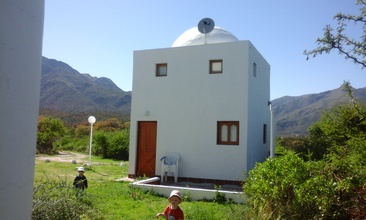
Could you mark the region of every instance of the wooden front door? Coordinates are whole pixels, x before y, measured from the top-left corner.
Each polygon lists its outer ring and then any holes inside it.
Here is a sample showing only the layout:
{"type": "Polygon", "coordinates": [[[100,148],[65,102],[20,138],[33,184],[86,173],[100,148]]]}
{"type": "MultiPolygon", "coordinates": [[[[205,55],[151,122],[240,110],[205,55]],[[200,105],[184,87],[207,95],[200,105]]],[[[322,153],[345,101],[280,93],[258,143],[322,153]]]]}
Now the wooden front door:
{"type": "Polygon", "coordinates": [[[155,176],[156,149],[157,121],[144,121],[142,122],[138,122],[138,129],[137,152],[137,168],[136,172],[137,176],[143,176],[145,175],[149,177],[155,176]]]}

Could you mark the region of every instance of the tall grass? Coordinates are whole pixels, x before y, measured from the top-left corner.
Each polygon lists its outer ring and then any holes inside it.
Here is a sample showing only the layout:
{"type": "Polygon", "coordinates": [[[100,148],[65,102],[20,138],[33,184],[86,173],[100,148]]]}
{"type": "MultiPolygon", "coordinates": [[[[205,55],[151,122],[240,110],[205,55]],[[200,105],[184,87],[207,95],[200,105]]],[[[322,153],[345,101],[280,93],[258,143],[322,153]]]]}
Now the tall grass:
{"type": "MultiPolygon", "coordinates": [[[[115,181],[116,179],[126,177],[128,170],[128,162],[123,162],[122,167],[120,161],[106,160],[94,156],[91,161],[100,163],[97,165],[93,165],[91,169],[86,170],[85,175],[88,179],[89,188],[85,190],[85,195],[78,200],[72,187],[72,182],[77,173],[75,168],[83,164],[75,164],[64,162],[52,162],[37,161],[35,173],[35,185],[33,219],[123,219],[127,220],[144,219],[156,219],[156,213],[162,212],[168,203],[167,199],[159,196],[152,192],[145,192],[123,181],[115,181]],[[50,213],[55,212],[60,214],[54,214],[63,218],[52,216],[48,218],[37,218],[37,216],[46,216],[45,209],[50,213]],[[72,216],[67,216],[66,213],[72,213],[72,216]]],[[[185,201],[180,206],[184,211],[185,219],[207,220],[224,219],[247,219],[244,205],[227,203],[221,204],[212,202],[196,201],[185,201]]]]}

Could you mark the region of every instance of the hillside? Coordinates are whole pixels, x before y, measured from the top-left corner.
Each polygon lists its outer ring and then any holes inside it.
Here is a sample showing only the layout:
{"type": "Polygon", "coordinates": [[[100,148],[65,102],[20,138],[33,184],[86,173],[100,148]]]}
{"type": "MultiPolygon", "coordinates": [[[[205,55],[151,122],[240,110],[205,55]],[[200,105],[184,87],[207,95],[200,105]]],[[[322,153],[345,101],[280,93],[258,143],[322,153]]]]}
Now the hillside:
{"type": "MultiPolygon", "coordinates": [[[[336,105],[349,102],[349,98],[343,88],[339,88],[337,89],[328,91],[317,94],[312,94],[293,97],[287,96],[276,99],[272,101],[273,113],[277,121],[276,130],[278,136],[301,135],[307,135],[307,128],[322,117],[322,112],[326,109],[330,109],[336,105]]],[[[358,101],[365,102],[366,100],[366,88],[362,88],[358,89],[354,89],[354,93],[353,95],[358,101]]]]}
{"type": "Polygon", "coordinates": [[[40,100],[40,113],[53,116],[70,117],[70,115],[87,115],[99,113],[99,115],[129,115],[131,106],[131,92],[126,92],[117,87],[110,79],[103,77],[99,78],[90,76],[89,74],[82,74],[77,71],[65,63],[56,60],[43,57],[42,62],[42,74],[40,100]]]}

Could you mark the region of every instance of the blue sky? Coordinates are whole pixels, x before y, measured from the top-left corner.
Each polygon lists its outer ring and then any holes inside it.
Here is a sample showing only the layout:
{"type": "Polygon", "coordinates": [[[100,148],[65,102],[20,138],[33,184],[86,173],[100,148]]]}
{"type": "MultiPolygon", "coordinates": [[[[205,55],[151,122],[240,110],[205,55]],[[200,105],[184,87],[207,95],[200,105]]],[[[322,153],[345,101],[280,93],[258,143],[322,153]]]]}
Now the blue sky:
{"type": "MultiPolygon", "coordinates": [[[[350,81],[351,85],[356,88],[366,87],[366,71],[334,52],[330,54],[325,54],[307,61],[302,52],[306,49],[311,50],[317,46],[315,40],[323,35],[323,28],[328,24],[335,26],[334,15],[339,12],[354,14],[359,14],[359,6],[355,6],[356,0],[279,0],[275,1],[265,0],[229,0],[225,1],[191,0],[179,1],[169,0],[76,0],[46,0],[43,45],[43,56],[65,62],[81,73],[87,73],[92,76],[109,78],[124,91],[132,91],[133,55],[133,50],[140,50],[171,47],[175,40],[185,31],[196,26],[201,19],[207,17],[212,18],[217,26],[221,27],[230,32],[240,40],[250,40],[271,66],[271,100],[285,96],[298,96],[307,94],[318,93],[338,88],[345,81],[350,81]]],[[[358,29],[351,29],[350,34],[356,34],[358,29]]]]}

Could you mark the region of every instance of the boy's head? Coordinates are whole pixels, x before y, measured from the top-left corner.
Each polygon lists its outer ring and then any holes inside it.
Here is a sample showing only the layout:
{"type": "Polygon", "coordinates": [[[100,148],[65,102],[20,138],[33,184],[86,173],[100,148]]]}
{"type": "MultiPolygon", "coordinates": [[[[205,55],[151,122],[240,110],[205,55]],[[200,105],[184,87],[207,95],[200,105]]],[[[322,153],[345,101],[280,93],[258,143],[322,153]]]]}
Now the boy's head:
{"type": "Polygon", "coordinates": [[[79,174],[84,174],[85,170],[84,167],[80,167],[77,169],[79,174]]]}
{"type": "Polygon", "coordinates": [[[179,204],[182,202],[182,197],[181,193],[177,190],[173,190],[168,198],[168,200],[170,203],[178,205],[179,204]]]}

